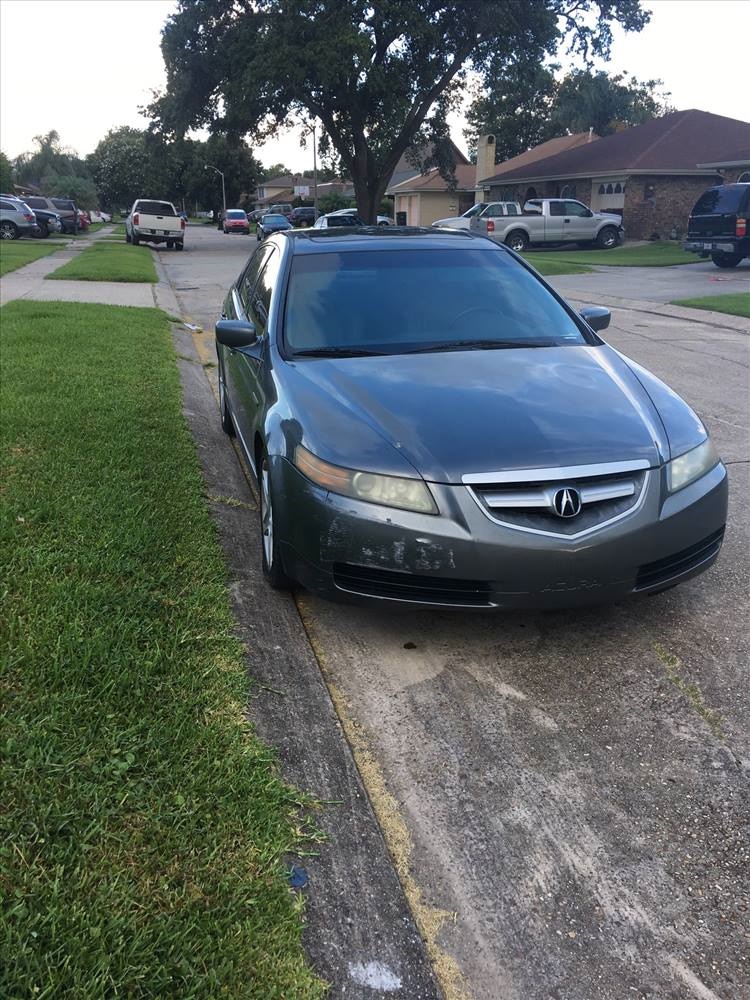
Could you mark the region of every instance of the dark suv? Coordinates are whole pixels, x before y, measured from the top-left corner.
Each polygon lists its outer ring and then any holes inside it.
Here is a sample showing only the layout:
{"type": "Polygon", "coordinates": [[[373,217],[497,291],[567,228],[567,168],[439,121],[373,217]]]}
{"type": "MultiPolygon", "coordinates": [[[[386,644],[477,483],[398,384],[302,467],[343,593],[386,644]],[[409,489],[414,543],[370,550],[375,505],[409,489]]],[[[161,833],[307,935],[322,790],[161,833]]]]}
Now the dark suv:
{"type": "Polygon", "coordinates": [[[290,220],[295,227],[301,227],[312,226],[316,220],[316,212],[314,207],[301,206],[293,209],[290,218],[290,220]]]}
{"type": "Polygon", "coordinates": [[[709,188],[700,196],[689,217],[687,238],[683,245],[684,250],[696,253],[705,258],[710,256],[714,264],[721,268],[735,267],[744,257],[750,257],[750,235],[748,231],[748,218],[750,214],[750,183],[734,183],[709,188]]]}

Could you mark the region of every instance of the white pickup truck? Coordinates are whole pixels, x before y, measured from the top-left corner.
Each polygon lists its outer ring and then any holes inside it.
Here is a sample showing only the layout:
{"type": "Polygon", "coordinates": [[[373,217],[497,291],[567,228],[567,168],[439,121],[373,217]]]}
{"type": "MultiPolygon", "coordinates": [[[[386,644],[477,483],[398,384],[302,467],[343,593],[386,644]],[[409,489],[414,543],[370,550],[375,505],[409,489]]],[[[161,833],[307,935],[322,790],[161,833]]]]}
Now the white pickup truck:
{"type": "Polygon", "coordinates": [[[461,216],[439,219],[432,223],[432,227],[455,229],[470,229],[472,220],[481,218],[485,219],[511,215],[521,215],[521,206],[514,202],[491,202],[489,203],[478,203],[474,205],[461,216]]]}
{"type": "Polygon", "coordinates": [[[174,248],[180,251],[184,249],[185,220],[179,215],[172,203],[146,199],[137,199],[125,221],[126,235],[126,242],[136,245],[142,242],[166,243],[168,249],[174,248]]]}
{"type": "Polygon", "coordinates": [[[580,202],[568,199],[533,199],[526,202],[521,215],[513,218],[487,218],[482,214],[471,220],[470,228],[506,245],[519,252],[534,244],[595,243],[600,249],[609,249],[616,246],[625,237],[621,217],[615,214],[596,213],[580,202]]]}

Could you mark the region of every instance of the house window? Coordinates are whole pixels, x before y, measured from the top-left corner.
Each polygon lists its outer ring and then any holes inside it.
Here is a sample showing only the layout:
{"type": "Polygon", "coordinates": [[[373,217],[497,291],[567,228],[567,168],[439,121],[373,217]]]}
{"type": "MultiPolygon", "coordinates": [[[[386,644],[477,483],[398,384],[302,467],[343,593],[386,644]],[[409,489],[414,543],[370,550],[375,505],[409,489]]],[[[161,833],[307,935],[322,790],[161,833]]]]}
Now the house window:
{"type": "Polygon", "coordinates": [[[619,194],[623,193],[623,189],[621,184],[619,182],[615,184],[614,189],[614,194],[619,194]]]}
{"type": "Polygon", "coordinates": [[[606,189],[604,184],[600,184],[598,189],[598,193],[599,195],[603,195],[606,193],[606,189]]]}
{"type": "Polygon", "coordinates": [[[576,185],[565,184],[560,193],[560,197],[564,199],[567,198],[576,198],[576,185]]]}
{"type": "Polygon", "coordinates": [[[608,195],[613,194],[613,187],[612,183],[608,183],[606,188],[606,192],[608,195]]]}

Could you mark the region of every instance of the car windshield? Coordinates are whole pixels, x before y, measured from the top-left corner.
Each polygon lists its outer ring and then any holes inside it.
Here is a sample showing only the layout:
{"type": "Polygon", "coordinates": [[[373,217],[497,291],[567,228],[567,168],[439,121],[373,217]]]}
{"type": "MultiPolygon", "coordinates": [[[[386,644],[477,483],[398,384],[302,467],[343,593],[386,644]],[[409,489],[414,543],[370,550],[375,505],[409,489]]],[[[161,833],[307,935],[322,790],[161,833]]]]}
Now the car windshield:
{"type": "Polygon", "coordinates": [[[531,273],[502,250],[414,249],[315,253],[296,256],[292,263],[285,310],[284,343],[290,353],[370,353],[395,354],[416,351],[533,347],[597,343],[531,273]]]}
{"type": "Polygon", "coordinates": [[[262,225],[274,225],[287,223],[288,220],[282,215],[268,214],[270,215],[265,215],[262,219],[262,225]]]}
{"type": "Polygon", "coordinates": [[[226,217],[229,219],[236,219],[245,220],[246,216],[245,212],[241,210],[228,210],[226,217]]]}
{"type": "Polygon", "coordinates": [[[173,206],[169,203],[157,201],[149,201],[143,200],[136,203],[135,211],[147,215],[156,215],[168,217],[174,217],[176,214],[173,206]]]}

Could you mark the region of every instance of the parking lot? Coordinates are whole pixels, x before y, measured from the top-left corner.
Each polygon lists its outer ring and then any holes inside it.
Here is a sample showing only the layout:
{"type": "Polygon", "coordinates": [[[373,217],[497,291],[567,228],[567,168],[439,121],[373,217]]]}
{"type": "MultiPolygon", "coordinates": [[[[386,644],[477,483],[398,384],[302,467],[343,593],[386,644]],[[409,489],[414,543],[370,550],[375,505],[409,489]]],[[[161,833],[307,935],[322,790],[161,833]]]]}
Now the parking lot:
{"type": "MultiPolygon", "coordinates": [[[[704,418],[730,471],[730,518],[722,556],[710,572],[668,593],[602,608],[567,613],[478,615],[339,606],[300,592],[298,632],[310,640],[344,731],[369,764],[360,770],[396,866],[409,871],[408,895],[421,929],[431,928],[431,954],[444,995],[482,1000],[609,1000],[632,997],[732,1000],[750,994],[750,793],[749,623],[747,574],[750,461],[747,331],[712,314],[660,315],[641,305],[680,297],[667,283],[692,282],[690,294],[715,294],[724,288],[704,264],[658,269],[612,269],[603,288],[600,273],[551,280],[578,305],[618,300],[606,340],[668,382],[704,418]]],[[[227,289],[255,245],[254,237],[226,236],[209,227],[189,227],[185,254],[159,254],[188,320],[204,330],[195,339],[206,365],[212,358],[212,327],[227,289]]],[[[746,263],[731,278],[748,282],[746,263]]]]}

